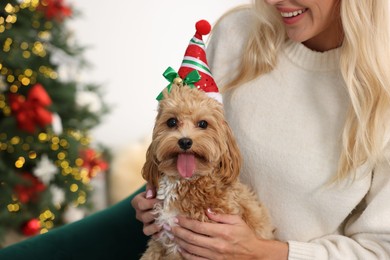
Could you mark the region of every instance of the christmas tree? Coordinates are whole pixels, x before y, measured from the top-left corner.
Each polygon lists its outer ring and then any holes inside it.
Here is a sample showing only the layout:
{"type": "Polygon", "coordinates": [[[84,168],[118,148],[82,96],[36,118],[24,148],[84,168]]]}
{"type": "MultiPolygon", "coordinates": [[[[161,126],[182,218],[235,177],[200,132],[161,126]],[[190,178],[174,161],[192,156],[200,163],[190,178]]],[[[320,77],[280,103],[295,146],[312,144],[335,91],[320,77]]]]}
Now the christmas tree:
{"type": "Polygon", "coordinates": [[[1,0],[0,5],[0,240],[10,229],[25,235],[33,235],[45,232],[68,221],[64,217],[69,209],[86,209],[91,208],[89,197],[92,189],[90,181],[97,173],[107,171],[109,161],[107,149],[103,146],[93,142],[90,135],[90,130],[100,123],[102,116],[108,112],[107,105],[102,98],[101,87],[95,84],[78,82],[77,73],[87,64],[82,55],[85,48],[79,46],[67,25],[68,20],[75,17],[75,10],[61,0],[1,0]]]}

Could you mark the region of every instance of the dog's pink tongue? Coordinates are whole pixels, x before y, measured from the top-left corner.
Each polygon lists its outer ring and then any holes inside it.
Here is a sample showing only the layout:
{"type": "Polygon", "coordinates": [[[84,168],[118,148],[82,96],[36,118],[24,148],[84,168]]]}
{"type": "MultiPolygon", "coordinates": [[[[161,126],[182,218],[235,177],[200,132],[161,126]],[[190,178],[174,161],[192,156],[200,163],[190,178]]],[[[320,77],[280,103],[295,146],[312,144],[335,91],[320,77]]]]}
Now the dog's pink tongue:
{"type": "Polygon", "coordinates": [[[195,158],[194,154],[186,153],[181,153],[178,155],[177,162],[177,168],[180,175],[184,178],[188,178],[192,176],[195,170],[195,158]]]}

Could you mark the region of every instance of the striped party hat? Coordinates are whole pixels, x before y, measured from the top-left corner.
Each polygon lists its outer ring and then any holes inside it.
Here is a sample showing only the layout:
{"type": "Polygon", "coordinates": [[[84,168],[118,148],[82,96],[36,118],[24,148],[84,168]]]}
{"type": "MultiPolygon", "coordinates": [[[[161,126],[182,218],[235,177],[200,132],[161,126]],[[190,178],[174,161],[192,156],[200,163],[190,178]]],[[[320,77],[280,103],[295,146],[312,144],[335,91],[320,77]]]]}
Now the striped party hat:
{"type": "Polygon", "coordinates": [[[200,80],[193,84],[199,89],[205,91],[208,96],[213,98],[222,103],[222,97],[214,80],[208,65],[206,57],[205,46],[202,36],[208,34],[211,30],[211,26],[207,20],[201,20],[196,23],[196,33],[190,41],[185,53],[181,66],[178,72],[180,78],[185,79],[190,72],[196,69],[200,75],[200,80]]]}

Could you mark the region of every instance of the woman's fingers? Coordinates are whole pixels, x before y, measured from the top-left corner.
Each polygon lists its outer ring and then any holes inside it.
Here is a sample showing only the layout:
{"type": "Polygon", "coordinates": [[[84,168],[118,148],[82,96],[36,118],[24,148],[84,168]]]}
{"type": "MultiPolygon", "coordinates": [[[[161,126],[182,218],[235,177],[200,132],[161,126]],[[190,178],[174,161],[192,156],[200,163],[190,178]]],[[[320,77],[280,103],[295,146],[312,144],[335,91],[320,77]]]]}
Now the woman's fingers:
{"type": "Polygon", "coordinates": [[[156,190],[153,186],[148,183],[146,185],[146,190],[145,197],[148,199],[155,198],[156,194],[156,190]]]}
{"type": "Polygon", "coordinates": [[[204,235],[198,234],[182,228],[177,228],[174,237],[175,243],[179,246],[181,253],[185,259],[194,259],[198,260],[203,259],[213,259],[213,251],[209,247],[214,243],[213,239],[204,235]]]}
{"type": "Polygon", "coordinates": [[[143,233],[147,236],[155,235],[160,232],[162,228],[156,224],[152,223],[154,224],[144,224],[143,229],[143,233]]]}
{"type": "Polygon", "coordinates": [[[221,225],[216,225],[213,223],[201,222],[184,217],[180,216],[178,218],[178,224],[182,227],[196,233],[206,235],[204,236],[213,237],[220,236],[230,232],[230,230],[226,230],[226,226],[223,224],[229,225],[233,225],[240,224],[242,221],[240,217],[235,215],[228,215],[211,213],[207,213],[210,219],[220,224],[221,225]]]}
{"type": "MultiPolygon", "coordinates": [[[[214,259],[211,257],[205,257],[201,255],[203,254],[199,253],[200,255],[191,254],[191,253],[183,248],[181,248],[180,251],[181,251],[180,254],[185,258],[183,259],[190,260],[197,260],[214,259]]],[[[201,251],[200,249],[199,252],[201,251]]]]}
{"type": "Polygon", "coordinates": [[[155,199],[155,192],[153,192],[153,189],[147,186],[147,190],[135,196],[131,203],[136,212],[136,219],[140,221],[144,224],[143,229],[144,234],[148,236],[153,235],[161,231],[161,227],[155,224],[154,225],[155,215],[153,209],[156,203],[161,203],[161,201],[155,199]]]}
{"type": "MultiPolygon", "coordinates": [[[[178,225],[184,229],[189,230],[198,234],[201,234],[206,236],[210,236],[210,227],[211,229],[213,225],[211,223],[203,222],[199,222],[199,221],[188,218],[187,217],[179,216],[178,218],[177,216],[178,224],[178,225]]],[[[179,231],[184,232],[184,230],[178,229],[179,231]]]]}
{"type": "Polygon", "coordinates": [[[208,208],[206,211],[208,218],[218,223],[227,224],[233,225],[243,223],[242,218],[237,215],[221,214],[213,212],[212,209],[208,208]]]}
{"type": "Polygon", "coordinates": [[[181,226],[176,226],[172,228],[174,236],[190,244],[195,244],[201,246],[206,246],[210,244],[211,242],[211,238],[204,234],[206,228],[201,227],[199,227],[203,225],[197,225],[200,224],[208,224],[188,219],[185,218],[185,219],[181,221],[181,223],[179,219],[179,225],[181,226]]]}

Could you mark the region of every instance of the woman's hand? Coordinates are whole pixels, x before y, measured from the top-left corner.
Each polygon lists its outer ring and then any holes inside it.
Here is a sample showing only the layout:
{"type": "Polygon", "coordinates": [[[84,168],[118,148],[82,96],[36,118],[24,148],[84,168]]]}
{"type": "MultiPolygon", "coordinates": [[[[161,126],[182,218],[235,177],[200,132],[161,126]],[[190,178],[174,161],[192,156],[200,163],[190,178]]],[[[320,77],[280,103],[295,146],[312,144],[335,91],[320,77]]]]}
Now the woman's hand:
{"type": "Polygon", "coordinates": [[[131,204],[136,211],[136,219],[140,221],[144,224],[143,229],[144,234],[148,236],[155,235],[159,233],[161,229],[158,225],[154,224],[155,216],[153,213],[153,208],[156,203],[160,203],[160,201],[155,198],[156,194],[155,188],[147,184],[146,191],[139,194],[135,196],[131,202],[131,204]]]}
{"type": "Polygon", "coordinates": [[[257,238],[255,234],[243,220],[238,215],[230,215],[216,214],[209,210],[206,213],[209,218],[218,223],[209,223],[201,222],[183,217],[178,217],[177,222],[178,226],[172,227],[170,231],[174,237],[174,241],[179,245],[182,254],[185,259],[275,259],[287,259],[288,255],[288,244],[279,241],[269,240],[264,240],[257,238]]]}

